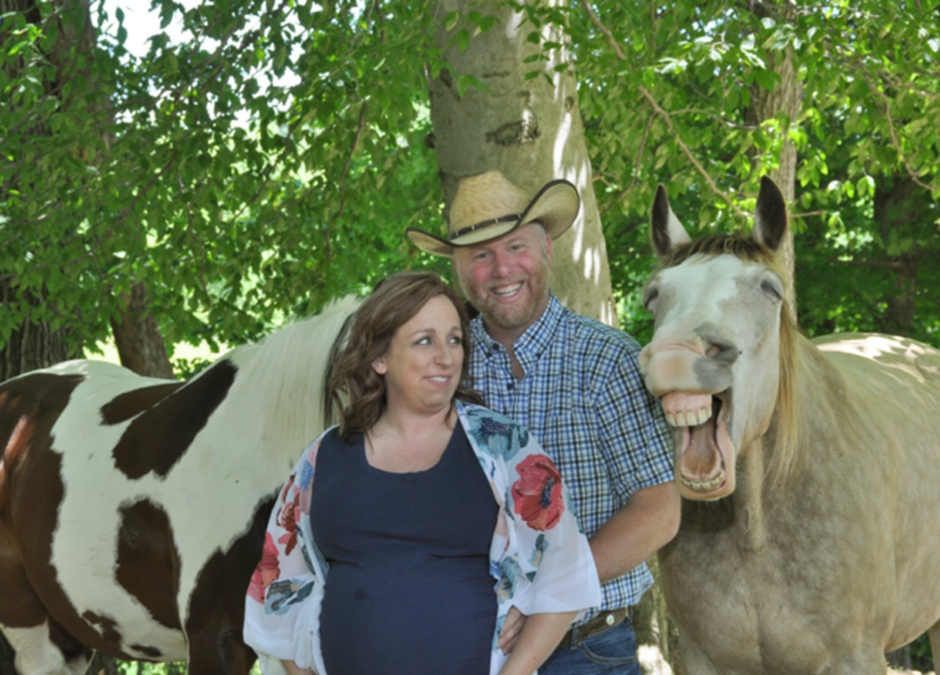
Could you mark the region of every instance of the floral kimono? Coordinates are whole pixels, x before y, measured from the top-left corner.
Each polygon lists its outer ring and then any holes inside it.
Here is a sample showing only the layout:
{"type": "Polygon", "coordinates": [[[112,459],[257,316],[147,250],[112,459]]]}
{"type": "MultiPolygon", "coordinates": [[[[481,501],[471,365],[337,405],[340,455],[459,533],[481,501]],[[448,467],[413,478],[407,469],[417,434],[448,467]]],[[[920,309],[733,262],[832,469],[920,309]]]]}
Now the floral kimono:
{"type": "MultiPolygon", "coordinates": [[[[458,416],[500,507],[490,552],[490,567],[498,609],[492,642],[490,675],[497,675],[507,657],[495,646],[509,608],[514,605],[524,614],[582,611],[601,603],[600,584],[588,543],[566,501],[559,471],[525,428],[484,407],[457,402],[458,416]]],[[[317,453],[324,433],[312,442],[291,474],[271,514],[262,555],[247,592],[244,639],[258,654],[264,675],[284,673],[281,658],[326,675],[319,642],[319,612],[330,567],[311,538],[310,507],[317,453]]]]}

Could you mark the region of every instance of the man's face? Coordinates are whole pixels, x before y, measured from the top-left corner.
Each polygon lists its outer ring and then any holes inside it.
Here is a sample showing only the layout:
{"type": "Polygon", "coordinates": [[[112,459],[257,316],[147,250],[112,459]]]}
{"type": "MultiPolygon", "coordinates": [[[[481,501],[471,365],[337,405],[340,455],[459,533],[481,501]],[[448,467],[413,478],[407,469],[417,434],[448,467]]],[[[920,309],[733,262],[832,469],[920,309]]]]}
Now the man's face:
{"type": "Polygon", "coordinates": [[[453,258],[454,265],[460,285],[469,300],[483,315],[488,328],[498,328],[513,339],[521,335],[541,314],[547,306],[550,296],[548,282],[552,248],[552,242],[538,223],[531,223],[501,238],[475,246],[458,249],[453,258]]]}

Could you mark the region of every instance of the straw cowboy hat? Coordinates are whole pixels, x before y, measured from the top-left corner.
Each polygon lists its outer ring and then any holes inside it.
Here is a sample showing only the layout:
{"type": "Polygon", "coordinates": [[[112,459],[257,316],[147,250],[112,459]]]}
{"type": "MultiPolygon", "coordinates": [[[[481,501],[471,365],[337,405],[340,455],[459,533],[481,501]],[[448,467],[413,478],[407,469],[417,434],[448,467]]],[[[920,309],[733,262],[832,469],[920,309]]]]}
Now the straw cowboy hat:
{"type": "Polygon", "coordinates": [[[442,238],[415,228],[406,228],[407,237],[420,249],[436,255],[451,256],[458,248],[476,245],[501,237],[527,224],[538,221],[553,240],[565,232],[573,223],[580,209],[580,200],[576,187],[567,180],[559,179],[548,182],[531,198],[520,188],[507,179],[496,169],[485,173],[463,179],[459,182],[457,192],[450,209],[448,238],[442,238]]]}

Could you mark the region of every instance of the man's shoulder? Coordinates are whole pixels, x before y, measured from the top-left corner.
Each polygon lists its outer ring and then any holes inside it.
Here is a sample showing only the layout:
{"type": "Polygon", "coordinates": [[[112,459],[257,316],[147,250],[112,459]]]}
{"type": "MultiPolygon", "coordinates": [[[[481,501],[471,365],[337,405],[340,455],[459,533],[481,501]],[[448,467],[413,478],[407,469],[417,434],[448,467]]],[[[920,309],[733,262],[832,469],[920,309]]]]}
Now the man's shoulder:
{"type": "Polygon", "coordinates": [[[573,339],[594,343],[606,349],[638,352],[641,348],[638,341],[630,334],[618,328],[611,326],[591,317],[566,309],[566,323],[573,332],[573,339]]]}

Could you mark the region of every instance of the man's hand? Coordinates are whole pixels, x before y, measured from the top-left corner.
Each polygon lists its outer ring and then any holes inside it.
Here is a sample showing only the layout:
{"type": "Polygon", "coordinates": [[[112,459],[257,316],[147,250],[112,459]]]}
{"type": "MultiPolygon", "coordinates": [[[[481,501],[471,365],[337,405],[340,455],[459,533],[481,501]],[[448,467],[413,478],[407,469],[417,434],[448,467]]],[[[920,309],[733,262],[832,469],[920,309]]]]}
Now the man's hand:
{"type": "Polygon", "coordinates": [[[505,654],[509,654],[515,645],[525,624],[527,617],[523,614],[513,605],[509,610],[501,631],[498,642],[499,649],[505,654]]]}

